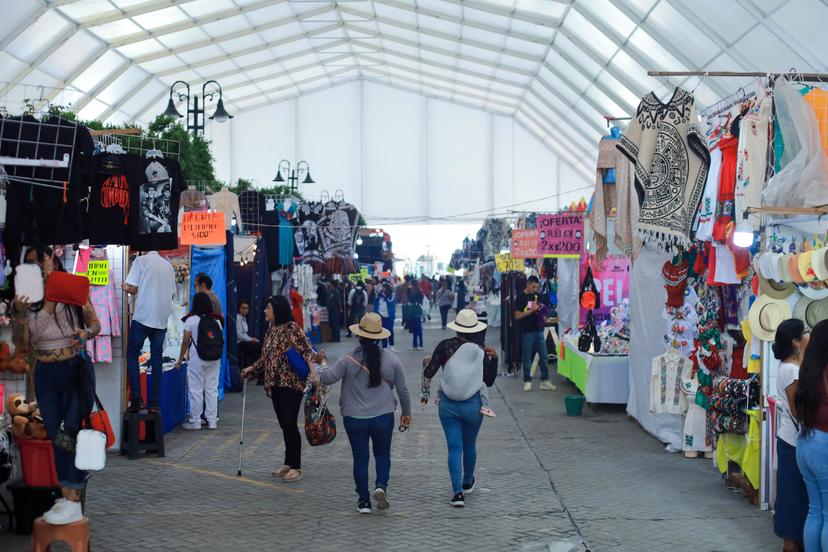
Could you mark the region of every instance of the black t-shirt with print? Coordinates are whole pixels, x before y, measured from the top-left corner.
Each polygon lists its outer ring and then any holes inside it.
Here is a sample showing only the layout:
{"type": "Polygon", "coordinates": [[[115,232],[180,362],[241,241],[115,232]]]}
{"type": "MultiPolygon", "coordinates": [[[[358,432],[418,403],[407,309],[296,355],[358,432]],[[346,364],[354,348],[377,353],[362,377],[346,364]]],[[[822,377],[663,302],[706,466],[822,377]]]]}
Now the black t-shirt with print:
{"type": "Polygon", "coordinates": [[[164,158],[144,158],[138,186],[134,188],[132,198],[134,202],[132,209],[134,216],[132,227],[132,244],[134,248],[143,251],[176,249],[178,245],[178,218],[180,199],[185,180],[180,165],[176,160],[164,158]]]}
{"type": "MultiPolygon", "coordinates": [[[[521,333],[530,333],[543,331],[545,323],[544,319],[540,311],[532,315],[523,318],[518,321],[521,333]]],[[[548,301],[544,295],[538,293],[530,294],[521,292],[517,297],[515,305],[515,311],[520,312],[526,311],[530,301],[543,304],[549,309],[548,301]]]]}
{"type": "Polygon", "coordinates": [[[131,203],[142,177],[142,159],[133,154],[100,153],[94,157],[94,174],[90,191],[87,221],[89,243],[103,245],[131,245],[131,228],[134,223],[131,203]]]}
{"type": "Polygon", "coordinates": [[[6,226],[3,235],[8,258],[18,259],[20,245],[77,243],[85,237],[83,219],[86,209],[84,200],[91,172],[91,160],[94,144],[88,129],[73,122],[55,117],[49,117],[41,121],[27,115],[22,117],[1,117],[0,155],[36,159],[60,159],[65,153],[70,155],[71,168],[50,169],[8,165],[4,168],[12,181],[7,190],[6,226]],[[13,177],[39,181],[54,187],[38,186],[17,180],[13,177]],[[66,181],[66,192],[61,186],[66,181]]]}

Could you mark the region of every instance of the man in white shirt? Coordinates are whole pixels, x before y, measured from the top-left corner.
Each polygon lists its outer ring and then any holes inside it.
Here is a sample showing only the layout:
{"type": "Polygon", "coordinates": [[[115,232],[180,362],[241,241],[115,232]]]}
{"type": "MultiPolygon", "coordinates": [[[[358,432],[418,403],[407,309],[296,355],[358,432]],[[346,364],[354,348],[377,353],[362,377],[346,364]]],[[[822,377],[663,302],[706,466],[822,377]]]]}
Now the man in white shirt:
{"type": "Polygon", "coordinates": [[[130,391],[130,401],[129,412],[138,412],[144,408],[144,402],[141,396],[139,365],[138,359],[145,341],[150,340],[151,387],[149,391],[148,411],[158,412],[158,403],[160,392],[163,358],[163,348],[168,320],[171,312],[175,290],[175,275],[171,264],[154,250],[135,259],[129,271],[127,278],[122,287],[128,293],[136,296],[129,333],[127,352],[127,366],[130,391]]]}

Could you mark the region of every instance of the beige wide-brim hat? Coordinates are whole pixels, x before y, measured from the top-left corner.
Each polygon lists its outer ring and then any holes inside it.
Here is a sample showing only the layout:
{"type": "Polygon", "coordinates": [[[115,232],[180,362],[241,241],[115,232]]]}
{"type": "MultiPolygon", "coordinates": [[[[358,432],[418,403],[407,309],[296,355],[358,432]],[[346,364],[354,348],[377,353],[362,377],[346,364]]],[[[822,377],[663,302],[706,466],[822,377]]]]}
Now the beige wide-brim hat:
{"type": "Polygon", "coordinates": [[[487,324],[480,322],[476,313],[470,309],[462,309],[457,315],[456,320],[446,325],[448,328],[460,333],[476,333],[487,328],[487,324]]]}
{"type": "Polygon", "coordinates": [[[824,299],[820,300],[816,300],[806,297],[802,297],[795,306],[793,317],[803,321],[808,328],[813,328],[819,322],[828,319],[828,300],[824,299]]]}
{"type": "Polygon", "coordinates": [[[754,302],[750,309],[748,318],[751,331],[753,335],[763,341],[774,341],[777,328],[783,321],[791,318],[792,314],[791,307],[787,300],[774,298],[767,295],[761,295],[754,302]]]}
{"type": "Polygon", "coordinates": [[[350,331],[358,336],[374,340],[379,340],[388,338],[392,333],[383,327],[381,317],[376,313],[371,312],[364,315],[358,324],[354,324],[349,327],[350,331]]]}
{"type": "Polygon", "coordinates": [[[793,282],[792,276],[791,276],[789,268],[789,254],[782,254],[778,259],[778,266],[779,276],[778,280],[782,282],[793,282]]]}
{"type": "Polygon", "coordinates": [[[799,254],[798,259],[799,271],[806,283],[810,283],[816,281],[817,277],[812,265],[813,251],[806,251],[799,254]]]}
{"type": "Polygon", "coordinates": [[[820,248],[813,252],[811,260],[814,271],[818,280],[828,280],[828,260],[825,255],[828,255],[828,248],[820,248]]]}
{"type": "Polygon", "coordinates": [[[765,278],[760,271],[759,277],[760,283],[760,288],[763,293],[775,299],[785,299],[795,293],[797,286],[792,283],[783,283],[774,279],[765,278]]]}

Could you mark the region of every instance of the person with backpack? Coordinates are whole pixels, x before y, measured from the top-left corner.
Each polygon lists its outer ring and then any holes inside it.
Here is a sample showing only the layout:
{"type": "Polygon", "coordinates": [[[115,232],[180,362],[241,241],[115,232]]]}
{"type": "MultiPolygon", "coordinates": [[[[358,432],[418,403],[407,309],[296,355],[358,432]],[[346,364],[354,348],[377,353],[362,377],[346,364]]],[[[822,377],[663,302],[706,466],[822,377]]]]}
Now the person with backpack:
{"type": "Polygon", "coordinates": [[[180,368],[186,355],[188,355],[187,374],[190,415],[188,421],[181,425],[185,430],[201,430],[201,414],[203,409],[209,430],[217,429],[218,415],[218,394],[219,374],[224,343],[222,317],[214,313],[213,305],[209,296],[203,292],[198,292],[193,296],[190,312],[184,318],[184,329],[181,348],[176,368],[180,368]]]}
{"type": "Polygon", "coordinates": [[[351,337],[353,334],[351,330],[351,325],[358,324],[366,312],[366,306],[368,302],[368,294],[364,289],[360,281],[355,288],[351,290],[348,297],[348,301],[350,313],[350,317],[347,336],[351,337]]]}
{"type": "Polygon", "coordinates": [[[380,511],[390,507],[387,491],[390,477],[391,459],[391,443],[394,430],[397,401],[394,395],[395,391],[401,408],[400,431],[404,431],[411,427],[411,404],[403,367],[397,355],[380,347],[380,340],[388,338],[391,334],[382,324],[381,317],[376,313],[368,313],[358,323],[351,326],[351,331],[359,337],[359,347],[341,357],[331,366],[321,371],[318,378],[322,384],[331,385],[341,380],[340,407],[343,423],[352,449],[353,459],[353,475],[358,496],[358,513],[369,515],[372,511],[371,497],[380,511]],[[369,444],[373,445],[376,468],[376,479],[373,493],[369,494],[369,444]]]}

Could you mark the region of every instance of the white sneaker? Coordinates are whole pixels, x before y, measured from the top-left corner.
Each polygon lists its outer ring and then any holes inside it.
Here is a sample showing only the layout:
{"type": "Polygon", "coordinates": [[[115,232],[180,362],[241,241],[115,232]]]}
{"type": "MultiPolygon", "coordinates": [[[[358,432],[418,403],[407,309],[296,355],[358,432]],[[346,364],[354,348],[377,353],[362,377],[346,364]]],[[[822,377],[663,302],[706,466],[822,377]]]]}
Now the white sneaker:
{"type": "Polygon", "coordinates": [[[199,422],[186,422],[181,424],[182,429],[189,430],[200,430],[201,428],[201,423],[199,422]]]}
{"type": "Polygon", "coordinates": [[[51,525],[66,525],[77,522],[82,520],[84,516],[80,502],[76,502],[64,499],[60,506],[58,503],[48,512],[43,516],[44,520],[51,525]]]}
{"type": "Polygon", "coordinates": [[[554,391],[558,388],[555,385],[548,381],[542,381],[540,385],[540,389],[543,390],[549,390],[554,391]]]}
{"type": "Polygon", "coordinates": [[[390,346],[389,349],[391,352],[395,352],[396,354],[397,350],[394,346],[390,346]]]}
{"type": "Polygon", "coordinates": [[[387,494],[385,490],[381,488],[376,488],[373,493],[373,498],[379,510],[384,510],[390,508],[390,503],[388,499],[387,494]]]}
{"type": "Polygon", "coordinates": [[[530,381],[524,383],[523,389],[525,392],[529,392],[532,391],[532,382],[530,381]]]}
{"type": "Polygon", "coordinates": [[[208,430],[216,430],[217,428],[217,422],[208,422],[207,426],[208,430]]]}
{"type": "Polygon", "coordinates": [[[56,500],[51,509],[44,513],[42,516],[47,523],[49,523],[49,519],[55,516],[61,512],[63,508],[64,503],[68,501],[64,498],[60,498],[56,500]]]}

